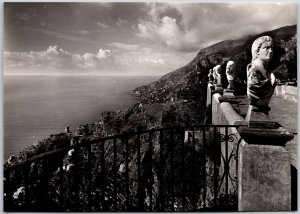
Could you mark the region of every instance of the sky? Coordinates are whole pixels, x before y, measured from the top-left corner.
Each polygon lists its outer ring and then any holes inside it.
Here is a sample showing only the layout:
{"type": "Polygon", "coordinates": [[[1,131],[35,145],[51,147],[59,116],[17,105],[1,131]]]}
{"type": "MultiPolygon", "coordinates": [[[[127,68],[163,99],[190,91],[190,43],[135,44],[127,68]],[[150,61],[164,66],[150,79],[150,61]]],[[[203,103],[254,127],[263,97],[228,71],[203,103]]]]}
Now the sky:
{"type": "Polygon", "coordinates": [[[237,39],[247,35],[259,33],[288,25],[293,25],[297,23],[297,5],[293,3],[191,3],[156,3],[136,2],[128,3],[116,2],[104,3],[98,2],[90,3],[61,3],[57,2],[49,3],[28,3],[21,2],[17,3],[4,3],[4,20],[3,61],[4,75],[12,74],[33,75],[50,75],[54,74],[69,75],[162,75],[184,66],[194,58],[201,49],[220,41],[230,39],[237,39]]]}

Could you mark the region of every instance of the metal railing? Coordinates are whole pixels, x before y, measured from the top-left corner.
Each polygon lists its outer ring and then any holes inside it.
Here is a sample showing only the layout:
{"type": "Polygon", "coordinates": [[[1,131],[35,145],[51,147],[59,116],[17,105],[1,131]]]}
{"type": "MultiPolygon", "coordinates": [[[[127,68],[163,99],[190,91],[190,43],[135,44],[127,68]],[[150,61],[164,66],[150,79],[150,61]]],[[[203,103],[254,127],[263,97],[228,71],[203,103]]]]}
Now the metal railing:
{"type": "Polygon", "coordinates": [[[82,139],[69,147],[45,153],[4,168],[4,211],[145,211],[185,211],[210,210],[236,210],[237,176],[230,173],[235,171],[229,167],[236,166],[236,161],[240,139],[230,132],[237,126],[223,125],[203,125],[201,126],[164,128],[135,132],[100,138],[82,139]]]}

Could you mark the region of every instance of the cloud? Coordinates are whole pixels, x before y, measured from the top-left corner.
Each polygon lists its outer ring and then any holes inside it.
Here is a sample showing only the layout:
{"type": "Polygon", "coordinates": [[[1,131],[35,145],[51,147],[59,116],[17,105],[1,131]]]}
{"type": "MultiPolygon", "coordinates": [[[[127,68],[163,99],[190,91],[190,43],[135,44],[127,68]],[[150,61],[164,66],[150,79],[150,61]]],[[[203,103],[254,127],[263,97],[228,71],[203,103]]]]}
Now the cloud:
{"type": "Polygon", "coordinates": [[[79,30],[78,33],[84,35],[89,35],[90,33],[90,31],[84,30],[79,30]]]}
{"type": "Polygon", "coordinates": [[[107,50],[99,49],[98,53],[96,54],[87,53],[83,54],[84,64],[84,68],[85,68],[100,69],[98,68],[104,69],[104,68],[108,70],[114,67],[111,61],[112,53],[112,51],[111,50],[107,50]],[[109,67],[110,65],[111,67],[111,68],[109,67]]]}
{"type": "MultiPolygon", "coordinates": [[[[54,31],[48,30],[36,28],[23,27],[23,29],[26,29],[38,32],[51,36],[62,39],[70,41],[81,42],[86,42],[91,44],[95,44],[98,45],[98,42],[96,42],[92,40],[89,38],[76,36],[64,34],[65,33],[61,33],[54,31]]],[[[85,34],[83,33],[88,33],[88,31],[79,31],[78,33],[85,34]]]]}
{"type": "Polygon", "coordinates": [[[80,55],[72,54],[62,49],[55,45],[56,46],[50,46],[44,51],[37,52],[33,51],[27,52],[4,52],[4,67],[8,69],[13,68],[18,68],[25,69],[34,67],[37,68],[41,68],[66,69],[70,69],[79,68],[84,66],[83,59],[80,55]]]}
{"type": "Polygon", "coordinates": [[[22,20],[27,21],[31,20],[32,16],[30,14],[22,13],[18,13],[20,14],[16,14],[15,16],[17,19],[21,19],[22,20]]]}
{"type": "Polygon", "coordinates": [[[297,23],[297,4],[281,4],[267,3],[263,4],[235,3],[177,3],[159,4],[151,3],[146,5],[146,16],[140,20],[134,29],[137,29],[137,35],[145,40],[149,40],[157,44],[161,44],[173,50],[190,52],[197,51],[206,46],[222,40],[237,39],[243,36],[270,30],[287,25],[292,25],[297,23]]]}
{"type": "Polygon", "coordinates": [[[103,28],[109,28],[110,26],[103,23],[99,21],[94,24],[97,26],[103,28]]]}
{"type": "Polygon", "coordinates": [[[116,22],[116,26],[120,27],[124,25],[129,24],[129,22],[128,21],[124,19],[118,18],[116,22]]]}
{"type": "Polygon", "coordinates": [[[4,52],[4,74],[32,74],[34,70],[38,74],[50,74],[54,73],[67,74],[96,74],[131,73],[142,75],[149,73],[162,74],[173,70],[184,65],[194,57],[196,53],[190,55],[174,52],[168,52],[164,49],[158,50],[148,47],[141,47],[137,45],[132,45],[120,43],[112,43],[111,46],[119,48],[118,50],[114,51],[100,48],[97,53],[85,53],[81,55],[69,52],[60,48],[56,45],[50,46],[45,50],[41,51],[17,52],[4,52]]]}
{"type": "Polygon", "coordinates": [[[139,47],[139,45],[135,44],[129,44],[114,42],[116,43],[111,43],[107,45],[111,46],[116,47],[120,49],[129,50],[137,50],[139,47]]]}
{"type": "Polygon", "coordinates": [[[139,31],[138,36],[144,38],[153,40],[158,42],[172,49],[182,51],[189,51],[193,50],[195,46],[195,42],[197,42],[197,37],[194,31],[185,31],[181,30],[178,24],[176,19],[167,16],[163,16],[159,21],[159,23],[155,23],[147,21],[138,24],[138,29],[139,31]]]}
{"type": "Polygon", "coordinates": [[[70,70],[75,70],[78,72],[83,71],[89,69],[99,69],[107,68],[107,66],[110,61],[109,59],[112,55],[111,50],[107,50],[99,49],[98,53],[94,54],[90,53],[86,53],[82,55],[78,54],[73,54],[64,50],[60,48],[56,45],[50,46],[44,51],[34,52],[36,51],[22,52],[4,52],[4,63],[5,71],[9,72],[12,69],[20,68],[18,69],[28,70],[36,68],[43,68],[63,71],[70,70]]]}

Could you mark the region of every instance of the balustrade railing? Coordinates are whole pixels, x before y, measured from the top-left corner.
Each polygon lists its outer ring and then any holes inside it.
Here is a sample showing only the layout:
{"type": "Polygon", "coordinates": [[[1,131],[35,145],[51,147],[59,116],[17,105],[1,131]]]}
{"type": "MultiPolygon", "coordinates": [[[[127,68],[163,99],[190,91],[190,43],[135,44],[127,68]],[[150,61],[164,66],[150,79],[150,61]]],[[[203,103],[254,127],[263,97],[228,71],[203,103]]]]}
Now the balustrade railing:
{"type": "Polygon", "coordinates": [[[230,132],[237,126],[221,125],[202,125],[204,126],[181,127],[146,130],[99,138],[82,138],[73,145],[65,148],[39,155],[19,163],[4,168],[4,211],[81,211],[85,212],[92,211],[184,211],[237,209],[236,204],[236,175],[230,175],[235,171],[229,168],[237,164],[236,160],[240,139],[230,132]]]}

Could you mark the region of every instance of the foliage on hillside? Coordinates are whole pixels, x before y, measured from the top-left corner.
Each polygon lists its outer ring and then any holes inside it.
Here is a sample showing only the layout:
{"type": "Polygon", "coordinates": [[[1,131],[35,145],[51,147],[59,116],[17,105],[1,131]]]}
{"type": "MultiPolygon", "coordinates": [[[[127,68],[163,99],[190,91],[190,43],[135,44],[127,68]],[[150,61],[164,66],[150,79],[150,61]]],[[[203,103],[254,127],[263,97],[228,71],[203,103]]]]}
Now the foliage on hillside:
{"type": "MultiPolygon", "coordinates": [[[[230,60],[236,61],[236,73],[238,78],[237,82],[243,82],[246,78],[246,66],[250,63],[252,58],[251,51],[251,47],[254,40],[259,37],[265,35],[271,36],[275,41],[274,55],[270,63],[270,68],[281,82],[296,81],[297,75],[297,56],[296,25],[293,26],[288,26],[256,35],[252,35],[236,40],[229,40],[220,42],[201,50],[193,60],[183,67],[176,70],[165,75],[158,80],[148,85],[136,88],[132,93],[142,97],[143,102],[152,103],[154,99],[167,100],[176,95],[178,91],[184,88],[188,85],[194,86],[208,81],[208,73],[211,68],[220,63],[223,76],[225,76],[226,63],[230,60]]],[[[225,87],[227,85],[226,78],[223,79],[225,87]]]]}

